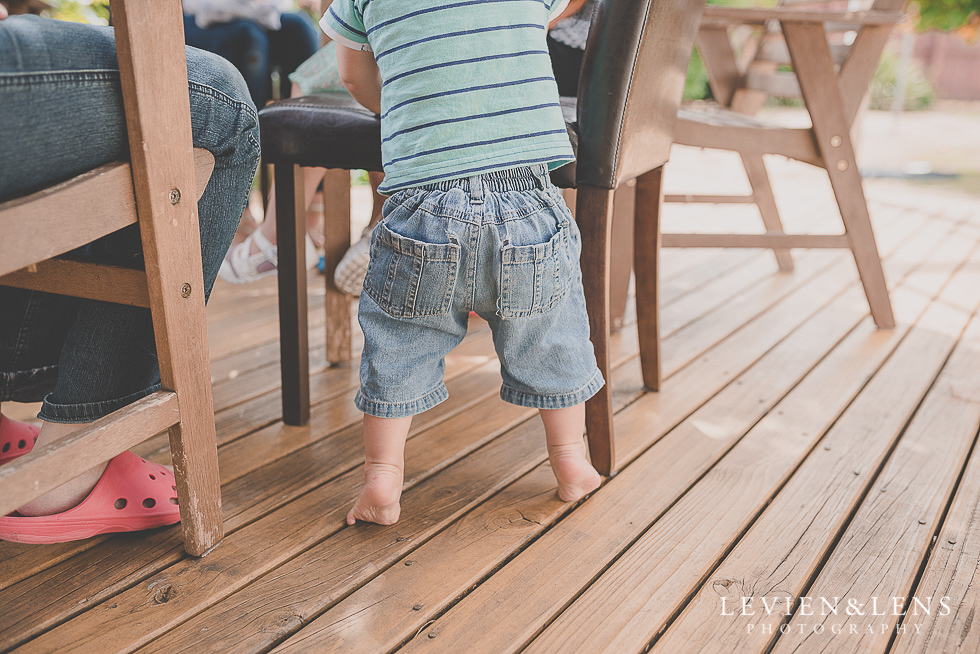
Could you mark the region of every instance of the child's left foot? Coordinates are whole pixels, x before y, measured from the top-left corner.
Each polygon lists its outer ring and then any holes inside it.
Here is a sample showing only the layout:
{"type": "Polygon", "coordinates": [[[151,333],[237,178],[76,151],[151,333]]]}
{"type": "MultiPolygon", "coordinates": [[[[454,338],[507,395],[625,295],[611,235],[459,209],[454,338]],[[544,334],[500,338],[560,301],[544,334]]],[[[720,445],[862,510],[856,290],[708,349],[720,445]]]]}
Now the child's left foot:
{"type": "Polygon", "coordinates": [[[368,462],[365,466],[365,485],[353,507],[346,517],[347,524],[354,525],[357,520],[384,525],[390,525],[396,523],[400,515],[400,498],[403,481],[403,470],[393,465],[368,462]]]}
{"type": "Polygon", "coordinates": [[[601,477],[586,457],[586,449],[584,442],[580,444],[549,447],[549,458],[554,473],[558,482],[558,496],[564,501],[569,502],[576,501],[598,488],[601,483],[601,477]]]}

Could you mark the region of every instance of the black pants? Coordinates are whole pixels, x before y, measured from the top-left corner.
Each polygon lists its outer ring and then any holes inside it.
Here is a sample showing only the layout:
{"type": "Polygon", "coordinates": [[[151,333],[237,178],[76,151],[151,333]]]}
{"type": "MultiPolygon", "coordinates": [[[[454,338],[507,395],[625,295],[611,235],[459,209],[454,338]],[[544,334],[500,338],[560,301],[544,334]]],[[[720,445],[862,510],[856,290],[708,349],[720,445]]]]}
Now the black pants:
{"type": "Polygon", "coordinates": [[[558,87],[560,96],[576,97],[578,92],[578,86],[580,71],[584,54],[584,51],[558,42],[549,37],[547,41],[555,77],[558,87]]]}

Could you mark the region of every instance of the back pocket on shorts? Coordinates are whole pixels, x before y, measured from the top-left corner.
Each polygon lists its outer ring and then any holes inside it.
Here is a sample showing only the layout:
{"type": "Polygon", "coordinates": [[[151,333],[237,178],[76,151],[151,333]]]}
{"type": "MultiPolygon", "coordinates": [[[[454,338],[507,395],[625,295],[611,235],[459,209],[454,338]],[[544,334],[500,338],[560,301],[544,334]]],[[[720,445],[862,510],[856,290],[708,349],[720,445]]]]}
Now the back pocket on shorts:
{"type": "Polygon", "coordinates": [[[444,314],[449,310],[456,281],[460,247],[455,243],[441,244],[426,243],[394,233],[382,222],[378,226],[372,247],[371,260],[364,283],[364,290],[385,312],[396,317],[410,318],[444,314]]]}
{"type": "Polygon", "coordinates": [[[502,318],[516,318],[532,316],[548,311],[560,302],[568,292],[574,272],[574,265],[567,224],[561,224],[556,234],[547,243],[523,246],[503,246],[501,253],[501,283],[500,310],[502,318]]]}

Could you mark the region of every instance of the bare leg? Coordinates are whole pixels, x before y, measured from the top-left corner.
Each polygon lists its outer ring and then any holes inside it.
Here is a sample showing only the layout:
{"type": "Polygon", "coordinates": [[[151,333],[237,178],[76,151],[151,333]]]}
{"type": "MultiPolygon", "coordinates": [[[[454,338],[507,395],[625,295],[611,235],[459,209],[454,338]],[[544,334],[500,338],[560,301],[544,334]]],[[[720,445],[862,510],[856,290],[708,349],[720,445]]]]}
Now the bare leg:
{"type": "MultiPolygon", "coordinates": [[[[21,507],[18,512],[26,516],[39,516],[57,514],[74,507],[87,497],[98,482],[107,466],[107,462],[89,470],[77,477],[21,507]]],[[[35,448],[61,439],[81,426],[77,424],[64,424],[44,422],[41,427],[35,448]]]]}
{"type": "Polygon", "coordinates": [[[365,448],[365,485],[347,517],[347,523],[353,525],[358,520],[385,525],[395,524],[400,516],[400,498],[404,476],[404,455],[405,445],[413,417],[388,419],[365,415],[363,424],[365,448]]]}
{"type": "Polygon", "coordinates": [[[558,495],[564,501],[576,501],[599,487],[602,479],[587,458],[587,448],[583,436],[585,429],[585,404],[564,409],[539,411],[545,428],[548,454],[552,468],[558,482],[558,495]]]}

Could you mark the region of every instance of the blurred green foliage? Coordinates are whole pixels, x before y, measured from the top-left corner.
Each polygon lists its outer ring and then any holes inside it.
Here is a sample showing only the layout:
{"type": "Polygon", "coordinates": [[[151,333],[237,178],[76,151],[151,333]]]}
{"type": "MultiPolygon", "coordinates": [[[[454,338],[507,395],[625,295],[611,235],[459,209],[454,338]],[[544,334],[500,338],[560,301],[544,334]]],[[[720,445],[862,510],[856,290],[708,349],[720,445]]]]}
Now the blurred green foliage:
{"type": "Polygon", "coordinates": [[[968,40],[976,41],[980,24],[980,0],[915,0],[914,5],[917,10],[917,16],[915,23],[917,30],[937,29],[944,31],[955,31],[968,40]]]}
{"type": "Polygon", "coordinates": [[[52,7],[43,14],[52,18],[74,22],[78,22],[101,25],[109,25],[109,0],[47,0],[52,7]]]}
{"type": "Polygon", "coordinates": [[[698,51],[695,48],[690,61],[685,83],[683,99],[685,102],[689,101],[705,99],[710,97],[710,90],[708,82],[708,74],[698,51]]]}
{"type": "MultiPolygon", "coordinates": [[[[890,110],[897,90],[897,82],[900,63],[900,56],[892,50],[886,50],[883,54],[871,84],[869,103],[871,110],[890,110]]],[[[914,62],[908,62],[906,70],[905,90],[902,106],[903,111],[912,111],[926,109],[937,99],[937,95],[921,70],[914,62]]]]}

